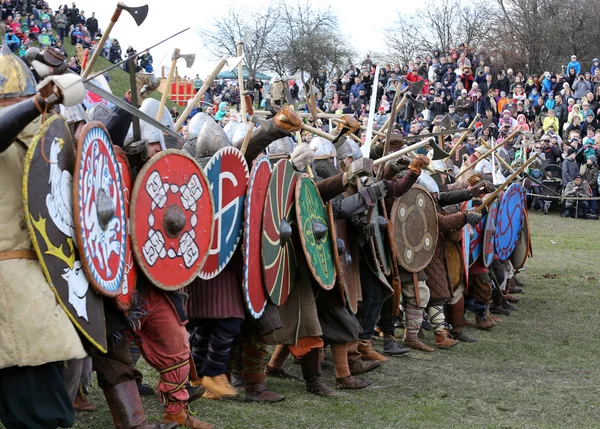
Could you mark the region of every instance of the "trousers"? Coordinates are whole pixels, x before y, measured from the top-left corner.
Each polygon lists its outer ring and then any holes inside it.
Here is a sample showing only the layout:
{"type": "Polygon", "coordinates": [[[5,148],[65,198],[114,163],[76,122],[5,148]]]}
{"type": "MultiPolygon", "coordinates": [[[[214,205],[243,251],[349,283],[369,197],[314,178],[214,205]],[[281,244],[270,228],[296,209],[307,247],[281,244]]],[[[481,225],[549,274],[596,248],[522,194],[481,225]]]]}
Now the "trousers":
{"type": "Polygon", "coordinates": [[[362,331],[359,335],[359,339],[372,339],[372,335],[381,313],[383,305],[386,300],[389,296],[389,292],[380,282],[371,271],[366,263],[361,263],[360,270],[363,303],[362,316],[360,320],[362,331]]]}
{"type": "Polygon", "coordinates": [[[194,322],[196,327],[191,335],[192,351],[197,372],[200,377],[204,376],[213,377],[227,373],[227,367],[234,338],[240,333],[243,319],[235,318],[227,318],[225,319],[196,319],[194,322]]]}

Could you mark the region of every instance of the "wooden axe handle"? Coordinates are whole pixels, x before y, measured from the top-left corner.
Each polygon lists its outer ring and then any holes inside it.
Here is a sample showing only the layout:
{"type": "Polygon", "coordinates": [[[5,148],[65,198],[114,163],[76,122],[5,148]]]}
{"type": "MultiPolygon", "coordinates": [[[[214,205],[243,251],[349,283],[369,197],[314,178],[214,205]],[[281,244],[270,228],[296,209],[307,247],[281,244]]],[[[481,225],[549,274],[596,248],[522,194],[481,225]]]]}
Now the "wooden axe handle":
{"type": "MultiPolygon", "coordinates": [[[[503,157],[499,156],[497,158],[504,166],[508,171],[512,173],[513,172],[515,171],[504,159],[503,157]]],[[[480,143],[485,146],[488,150],[491,148],[489,144],[481,137],[480,136],[479,141],[480,143]]]]}
{"type": "Polygon", "coordinates": [[[454,146],[449,153],[448,159],[449,158],[450,158],[460,146],[463,142],[469,133],[471,132],[475,125],[478,120],[479,120],[480,116],[478,113],[469,125],[467,129],[462,135],[459,140],[454,146]]]}
{"type": "Polygon", "coordinates": [[[467,172],[474,168],[477,164],[489,156],[498,149],[504,145],[504,142],[500,142],[492,148],[483,154],[475,161],[467,166],[466,167],[465,169],[461,171],[456,175],[455,179],[457,179],[462,176],[467,172]]]}
{"type": "Polygon", "coordinates": [[[171,86],[175,71],[177,61],[179,53],[179,49],[176,49],[174,53],[173,58],[167,79],[165,87],[164,87],[160,102],[159,110],[157,114],[156,121],[160,122],[162,118],[165,105],[166,105],[166,101],[170,94],[171,90],[171,86]]]}

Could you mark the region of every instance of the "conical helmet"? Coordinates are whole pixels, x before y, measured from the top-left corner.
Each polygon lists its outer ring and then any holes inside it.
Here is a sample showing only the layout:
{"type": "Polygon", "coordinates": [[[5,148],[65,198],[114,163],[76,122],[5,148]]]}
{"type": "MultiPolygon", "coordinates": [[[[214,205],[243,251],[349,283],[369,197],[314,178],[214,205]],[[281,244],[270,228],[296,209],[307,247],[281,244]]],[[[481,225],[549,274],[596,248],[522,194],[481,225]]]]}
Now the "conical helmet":
{"type": "Polygon", "coordinates": [[[267,150],[269,159],[280,159],[289,158],[294,150],[295,144],[294,140],[290,137],[284,137],[274,141],[269,145],[267,150]]]}
{"type": "Polygon", "coordinates": [[[420,185],[427,189],[428,192],[432,194],[435,193],[439,193],[439,187],[437,183],[435,181],[428,173],[424,172],[422,172],[416,182],[416,184],[420,185]]]}
{"type": "Polygon", "coordinates": [[[199,112],[193,116],[188,125],[188,129],[187,136],[188,139],[194,139],[198,137],[200,130],[205,122],[209,121],[209,120],[214,122],[214,119],[209,115],[203,112],[199,112]]]}
{"type": "Polygon", "coordinates": [[[5,42],[0,50],[0,99],[8,99],[22,97],[27,97],[35,95],[36,91],[36,81],[30,69],[21,59],[11,52],[5,42]]]}
{"type": "Polygon", "coordinates": [[[239,149],[241,148],[243,142],[247,132],[248,127],[254,126],[250,121],[245,123],[238,123],[237,127],[236,127],[234,132],[232,138],[230,139],[233,146],[239,149]]]}
{"type": "Polygon", "coordinates": [[[231,145],[231,143],[222,128],[211,118],[203,124],[196,141],[196,157],[201,158],[214,155],[218,150],[231,145]]]}
{"type": "MultiPolygon", "coordinates": [[[[154,143],[159,142],[163,148],[165,145],[164,137],[162,131],[147,122],[140,120],[140,124],[141,140],[147,143],[154,143]]],[[[152,99],[145,99],[140,107],[140,111],[151,117],[156,118],[160,101],[152,99]]],[[[132,124],[124,141],[124,147],[133,142],[133,124],[132,124]]],[[[161,121],[164,125],[172,124],[172,119],[166,108],[161,121]]]]}
{"type": "Polygon", "coordinates": [[[317,136],[312,139],[309,145],[315,153],[315,159],[323,159],[336,158],[336,150],[334,146],[331,141],[322,137],[317,136]]]}
{"type": "Polygon", "coordinates": [[[348,138],[346,138],[344,143],[339,147],[338,147],[336,151],[338,160],[341,161],[349,157],[352,157],[354,161],[363,157],[363,155],[358,144],[354,141],[348,138]]]}

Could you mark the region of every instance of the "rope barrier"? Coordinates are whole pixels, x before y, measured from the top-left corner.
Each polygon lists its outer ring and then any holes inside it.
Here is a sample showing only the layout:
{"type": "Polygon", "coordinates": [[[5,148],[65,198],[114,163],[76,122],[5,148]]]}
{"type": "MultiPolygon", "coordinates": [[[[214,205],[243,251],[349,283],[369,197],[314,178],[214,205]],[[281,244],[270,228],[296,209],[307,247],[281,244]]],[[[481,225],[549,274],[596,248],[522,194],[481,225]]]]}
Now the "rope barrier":
{"type": "Polygon", "coordinates": [[[600,200],[600,197],[585,197],[587,198],[579,197],[568,197],[548,195],[545,195],[533,193],[528,193],[528,195],[533,196],[541,197],[545,199],[557,199],[572,200],[589,201],[596,200],[600,200]]]}

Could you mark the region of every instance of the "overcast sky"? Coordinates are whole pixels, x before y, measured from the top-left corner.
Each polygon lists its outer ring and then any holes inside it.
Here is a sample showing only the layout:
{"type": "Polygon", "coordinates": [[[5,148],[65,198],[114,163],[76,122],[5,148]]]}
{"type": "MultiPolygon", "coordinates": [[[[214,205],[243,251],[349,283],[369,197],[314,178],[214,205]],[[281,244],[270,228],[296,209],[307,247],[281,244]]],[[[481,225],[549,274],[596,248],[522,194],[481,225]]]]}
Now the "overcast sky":
{"type": "MultiPolygon", "coordinates": [[[[138,28],[132,18],[124,11],[111,33],[111,37],[116,37],[122,46],[124,54],[129,44],[139,51],[184,28],[191,27],[189,31],[152,50],[155,72],[160,77],[160,66],[169,66],[171,54],[174,48],[180,48],[183,54],[197,53],[196,61],[192,69],[186,69],[183,59],[178,64],[179,75],[193,76],[197,73],[203,78],[210,73],[217,61],[204,49],[197,31],[199,25],[208,26],[212,18],[223,14],[223,8],[231,7],[232,3],[228,1],[194,0],[146,0],[150,10],[146,21],[138,28]]],[[[342,33],[354,49],[362,55],[369,51],[385,51],[385,45],[383,29],[391,25],[396,17],[396,10],[400,8],[411,11],[418,6],[418,2],[405,0],[394,1],[384,0],[352,2],[348,0],[311,0],[319,5],[330,5],[340,19],[342,33]]],[[[106,28],[115,8],[117,1],[95,0],[76,0],[77,7],[85,11],[86,18],[95,12],[101,28],[106,28]]],[[[258,7],[268,4],[270,0],[238,0],[237,4],[258,7]]],[[[127,6],[135,6],[144,4],[143,0],[125,0],[127,6]]],[[[51,5],[55,10],[59,5],[72,2],[60,0],[60,3],[50,0],[51,5]]]]}

